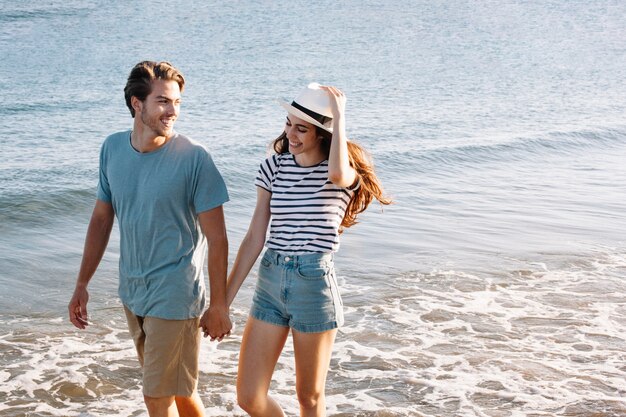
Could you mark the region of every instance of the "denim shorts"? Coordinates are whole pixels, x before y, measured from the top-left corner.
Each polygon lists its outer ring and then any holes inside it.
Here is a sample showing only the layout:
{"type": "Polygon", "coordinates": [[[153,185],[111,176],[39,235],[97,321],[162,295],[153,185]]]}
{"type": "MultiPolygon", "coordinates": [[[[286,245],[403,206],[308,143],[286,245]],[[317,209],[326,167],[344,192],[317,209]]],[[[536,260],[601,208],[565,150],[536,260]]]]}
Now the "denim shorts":
{"type": "Polygon", "coordinates": [[[310,333],[322,332],[340,327],[344,322],[342,301],[338,290],[332,254],[328,253],[318,253],[299,255],[281,254],[271,249],[267,249],[261,261],[256,288],[250,313],[256,319],[279,326],[290,327],[299,332],[310,333]]]}

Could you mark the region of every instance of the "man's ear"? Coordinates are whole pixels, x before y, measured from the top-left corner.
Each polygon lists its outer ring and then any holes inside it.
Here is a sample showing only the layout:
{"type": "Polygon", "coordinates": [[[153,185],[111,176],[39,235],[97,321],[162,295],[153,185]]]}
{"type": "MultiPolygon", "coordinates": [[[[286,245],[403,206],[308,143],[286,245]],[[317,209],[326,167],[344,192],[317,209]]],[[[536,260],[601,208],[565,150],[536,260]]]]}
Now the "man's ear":
{"type": "Polygon", "coordinates": [[[141,100],[140,100],[135,96],[131,96],[131,105],[135,111],[136,113],[141,111],[142,107],[143,104],[141,100]]]}

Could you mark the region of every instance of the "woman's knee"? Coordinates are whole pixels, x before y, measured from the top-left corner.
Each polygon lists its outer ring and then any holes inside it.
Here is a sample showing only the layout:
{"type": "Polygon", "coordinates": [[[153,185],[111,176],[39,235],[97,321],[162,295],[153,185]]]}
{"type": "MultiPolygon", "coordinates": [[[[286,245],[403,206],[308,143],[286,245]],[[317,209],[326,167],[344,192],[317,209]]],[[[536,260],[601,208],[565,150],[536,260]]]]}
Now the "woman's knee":
{"type": "Polygon", "coordinates": [[[237,400],[238,404],[242,409],[250,414],[257,410],[262,409],[265,400],[264,396],[261,395],[256,392],[250,390],[246,390],[245,388],[238,387],[237,392],[237,400]]]}
{"type": "Polygon", "coordinates": [[[301,390],[297,390],[297,395],[300,406],[305,409],[314,409],[323,404],[324,400],[324,393],[321,391],[301,390]]]}

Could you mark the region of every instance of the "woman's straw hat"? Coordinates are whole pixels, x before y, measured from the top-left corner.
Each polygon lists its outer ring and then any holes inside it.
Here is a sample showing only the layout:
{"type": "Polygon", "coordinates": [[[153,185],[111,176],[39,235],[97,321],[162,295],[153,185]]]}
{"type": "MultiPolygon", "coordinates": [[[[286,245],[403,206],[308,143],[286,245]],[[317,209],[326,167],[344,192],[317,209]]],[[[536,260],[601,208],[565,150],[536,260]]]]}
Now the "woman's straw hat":
{"type": "Polygon", "coordinates": [[[279,100],[279,104],[291,114],[325,130],[332,133],[332,111],[330,105],[330,100],[329,93],[325,90],[321,89],[319,83],[311,83],[290,103],[279,100]]]}

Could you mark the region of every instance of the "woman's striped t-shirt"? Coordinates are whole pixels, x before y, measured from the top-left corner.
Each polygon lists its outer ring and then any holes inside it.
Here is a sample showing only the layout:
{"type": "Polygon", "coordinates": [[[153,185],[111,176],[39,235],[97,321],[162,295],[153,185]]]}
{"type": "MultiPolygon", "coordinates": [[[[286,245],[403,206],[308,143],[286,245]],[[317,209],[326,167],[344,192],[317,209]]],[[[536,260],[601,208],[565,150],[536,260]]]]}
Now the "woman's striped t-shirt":
{"type": "Polygon", "coordinates": [[[271,213],[270,234],[265,247],[287,254],[301,254],[313,252],[336,252],[339,247],[339,227],[344,216],[346,208],[354,192],[353,189],[337,187],[328,178],[328,161],[324,160],[316,166],[302,167],[297,164],[291,153],[273,155],[261,163],[255,184],[271,193],[271,213]]]}

